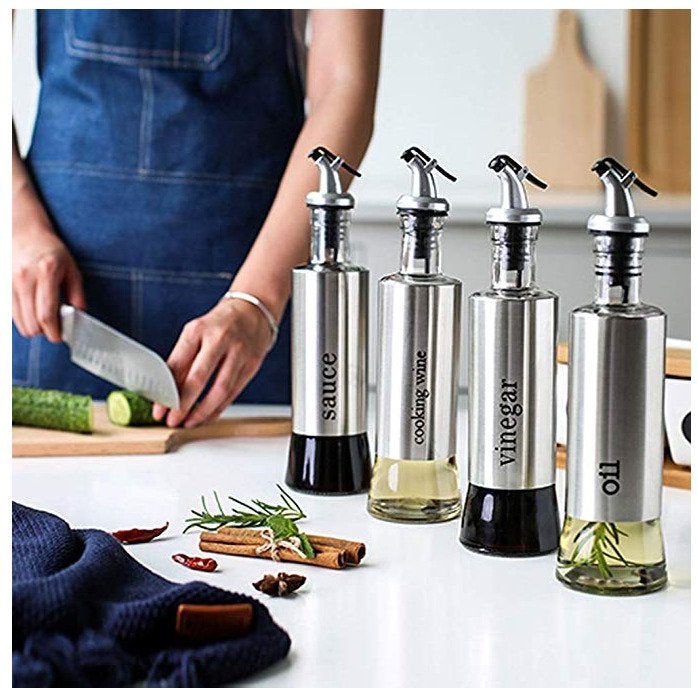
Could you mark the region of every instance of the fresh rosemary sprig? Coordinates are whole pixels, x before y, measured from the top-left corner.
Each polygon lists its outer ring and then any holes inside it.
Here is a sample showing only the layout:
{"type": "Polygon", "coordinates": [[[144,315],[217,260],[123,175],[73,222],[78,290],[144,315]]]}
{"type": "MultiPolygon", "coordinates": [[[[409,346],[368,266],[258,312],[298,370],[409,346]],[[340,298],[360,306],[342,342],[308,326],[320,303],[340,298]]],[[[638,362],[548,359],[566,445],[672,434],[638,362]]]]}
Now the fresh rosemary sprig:
{"type": "Polygon", "coordinates": [[[232,511],[229,515],[224,511],[217,493],[213,493],[218,512],[212,512],[208,509],[204,495],[201,497],[202,511],[190,510],[193,516],[185,520],[186,525],[184,532],[196,527],[209,531],[214,531],[224,526],[249,527],[268,527],[272,532],[274,543],[296,537],[300,542],[300,547],[306,557],[313,558],[315,553],[306,535],[299,530],[295,522],[307,518],[297,502],[278,484],[282,504],[273,504],[254,499],[247,503],[231,496],[227,497],[239,507],[232,507],[232,511]]]}
{"type": "Polygon", "coordinates": [[[277,484],[283,504],[275,505],[254,498],[249,504],[230,496],[228,498],[243,509],[232,507],[232,514],[227,514],[223,509],[217,493],[213,493],[218,512],[209,511],[204,496],[201,497],[202,511],[190,510],[193,516],[185,520],[187,524],[183,532],[195,527],[198,527],[208,531],[214,531],[224,526],[253,527],[268,526],[267,521],[272,516],[278,516],[294,522],[307,517],[298,504],[281,486],[277,484]]]}
{"type": "Polygon", "coordinates": [[[638,564],[628,560],[622,554],[619,549],[621,536],[628,537],[627,533],[621,530],[615,523],[595,522],[588,522],[577,532],[573,539],[575,546],[570,558],[570,562],[574,567],[587,566],[597,566],[603,579],[610,579],[613,575],[611,562],[616,561],[627,567],[637,566],[638,564]],[[586,549],[586,555],[582,554],[586,549]]]}

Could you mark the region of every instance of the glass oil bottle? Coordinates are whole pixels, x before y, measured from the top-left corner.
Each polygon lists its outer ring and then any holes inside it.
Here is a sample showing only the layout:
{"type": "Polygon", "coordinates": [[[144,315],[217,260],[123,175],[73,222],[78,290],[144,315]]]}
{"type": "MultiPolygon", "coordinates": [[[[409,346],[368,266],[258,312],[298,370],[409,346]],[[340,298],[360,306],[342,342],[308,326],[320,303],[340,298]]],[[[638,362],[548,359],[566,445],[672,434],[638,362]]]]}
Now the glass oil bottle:
{"type": "Polygon", "coordinates": [[[589,217],[588,228],[594,239],[596,290],[594,302],[571,312],[570,330],[566,512],[558,556],[557,578],[569,587],[592,593],[611,595],[645,594],[664,587],[667,577],[660,519],[663,455],[663,400],[666,314],[659,308],[641,303],[640,292],[644,243],[651,227],[645,218],[636,215],[630,187],[634,184],[652,197],[657,194],[632,172],[608,156],[593,165],[605,188],[605,213],[589,217]]]}
{"type": "Polygon", "coordinates": [[[437,195],[434,172],[456,181],[435,160],[418,148],[412,146],[401,155],[411,171],[412,180],[411,193],[398,198],[397,207],[403,233],[400,270],[381,279],[379,286],[376,459],[374,464],[367,510],[377,518],[410,522],[436,522],[456,518],[460,512],[460,496],[455,441],[460,330],[461,282],[443,275],[441,269],[441,230],[450,205],[437,195]]]}
{"type": "Polygon", "coordinates": [[[540,210],[529,207],[524,181],[546,188],[530,171],[507,155],[498,155],[488,164],[500,180],[502,198],[500,207],[488,210],[486,220],[491,229],[493,259],[491,287],[469,297],[469,380],[468,384],[469,452],[468,489],[464,506],[460,539],[467,548],[478,552],[507,556],[529,556],[549,553],[557,548],[560,527],[555,485],[555,401],[557,308],[558,300],[554,293],[540,289],[535,282],[535,243],[542,218],[540,210]]]}
{"type": "Polygon", "coordinates": [[[361,175],[325,147],[317,147],[309,156],[320,169],[320,190],[308,194],[306,201],[311,213],[311,257],[308,264],[292,269],[292,430],[285,483],[294,489],[317,494],[348,494],[366,491],[369,485],[371,466],[366,423],[366,388],[368,313],[368,271],[351,263],[347,238],[354,198],[342,189],[338,170],[343,167],[355,175],[361,175]]]}

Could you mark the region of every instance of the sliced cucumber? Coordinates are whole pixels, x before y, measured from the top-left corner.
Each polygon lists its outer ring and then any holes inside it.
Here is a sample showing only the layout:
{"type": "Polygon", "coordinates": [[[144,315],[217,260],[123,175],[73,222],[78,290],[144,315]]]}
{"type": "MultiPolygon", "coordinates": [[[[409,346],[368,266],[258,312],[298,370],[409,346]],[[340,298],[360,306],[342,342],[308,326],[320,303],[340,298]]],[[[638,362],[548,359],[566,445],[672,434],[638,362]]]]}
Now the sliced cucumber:
{"type": "Polygon", "coordinates": [[[108,396],[106,403],[109,420],[115,425],[124,426],[152,425],[158,423],[152,416],[152,409],[153,403],[146,398],[134,392],[123,390],[112,391],[108,396]]]}
{"type": "Polygon", "coordinates": [[[62,391],[12,386],[12,420],[13,424],[84,433],[91,433],[93,429],[92,397],[83,395],[78,395],[62,391]]]}

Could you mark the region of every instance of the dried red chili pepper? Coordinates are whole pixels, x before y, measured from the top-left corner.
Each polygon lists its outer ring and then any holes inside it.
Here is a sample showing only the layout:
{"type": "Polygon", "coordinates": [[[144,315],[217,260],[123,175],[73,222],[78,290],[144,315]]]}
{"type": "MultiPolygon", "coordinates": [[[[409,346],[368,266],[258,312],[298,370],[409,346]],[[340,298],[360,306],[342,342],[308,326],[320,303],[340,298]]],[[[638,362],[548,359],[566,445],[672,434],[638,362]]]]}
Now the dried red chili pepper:
{"type": "Polygon", "coordinates": [[[166,522],[164,526],[152,529],[143,529],[135,528],[127,530],[120,530],[112,533],[112,535],[123,544],[142,543],[148,542],[160,535],[168,528],[168,522],[166,522]]]}
{"type": "Polygon", "coordinates": [[[218,565],[216,560],[211,558],[195,557],[191,557],[180,553],[172,556],[172,560],[194,570],[209,572],[215,571],[218,565]]]}

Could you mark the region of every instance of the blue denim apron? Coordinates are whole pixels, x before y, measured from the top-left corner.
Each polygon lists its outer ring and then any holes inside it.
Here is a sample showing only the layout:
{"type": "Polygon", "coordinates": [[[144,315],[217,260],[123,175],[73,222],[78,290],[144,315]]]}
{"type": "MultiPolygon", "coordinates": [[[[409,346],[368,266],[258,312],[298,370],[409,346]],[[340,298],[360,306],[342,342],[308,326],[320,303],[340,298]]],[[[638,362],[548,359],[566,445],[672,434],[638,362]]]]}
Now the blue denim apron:
{"type": "MultiPolygon", "coordinates": [[[[38,64],[42,87],[28,165],[51,218],[82,270],[89,312],[167,358],[186,322],[208,311],[226,291],[237,268],[242,264],[267,214],[290,153],[303,122],[303,94],[294,48],[290,10],[47,10],[38,12],[38,64]]],[[[113,386],[71,364],[66,345],[53,345],[43,338],[23,339],[13,326],[13,383],[63,389],[103,398],[113,386]]],[[[244,402],[283,403],[290,401],[288,312],[282,323],[278,342],[239,399],[244,402]]]]}

